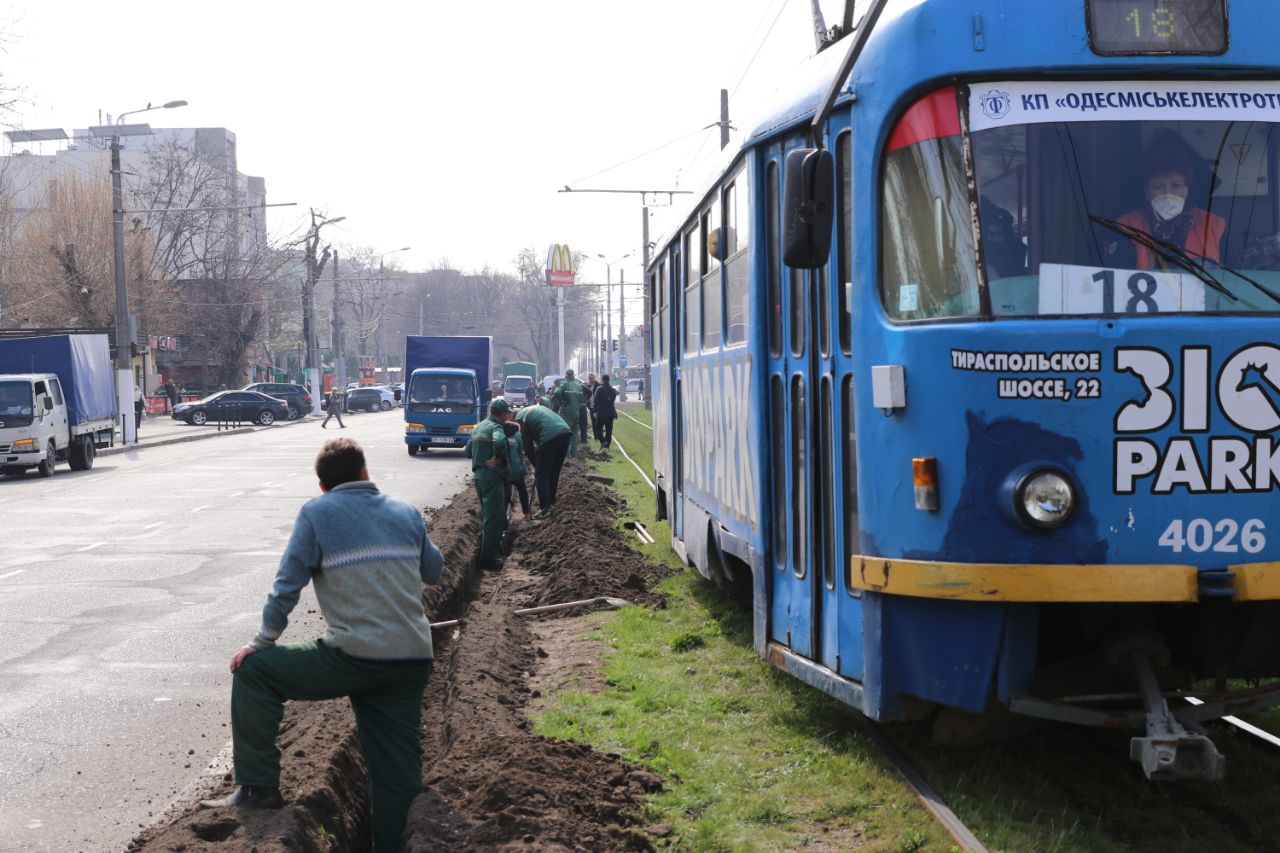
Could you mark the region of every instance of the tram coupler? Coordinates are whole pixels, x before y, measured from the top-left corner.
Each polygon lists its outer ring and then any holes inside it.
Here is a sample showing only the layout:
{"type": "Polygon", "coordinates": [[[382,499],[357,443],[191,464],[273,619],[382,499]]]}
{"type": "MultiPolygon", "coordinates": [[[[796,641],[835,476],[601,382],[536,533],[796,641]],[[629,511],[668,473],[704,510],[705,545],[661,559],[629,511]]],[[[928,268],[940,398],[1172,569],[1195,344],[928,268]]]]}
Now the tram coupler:
{"type": "Polygon", "coordinates": [[[1168,661],[1167,652],[1159,642],[1151,638],[1140,638],[1111,649],[1112,656],[1126,657],[1137,679],[1145,713],[1146,736],[1130,739],[1130,757],[1141,765],[1147,778],[1158,781],[1198,780],[1221,781],[1225,771],[1225,759],[1210,739],[1202,733],[1188,730],[1176,718],[1166,702],[1155,674],[1153,660],[1168,661]]]}

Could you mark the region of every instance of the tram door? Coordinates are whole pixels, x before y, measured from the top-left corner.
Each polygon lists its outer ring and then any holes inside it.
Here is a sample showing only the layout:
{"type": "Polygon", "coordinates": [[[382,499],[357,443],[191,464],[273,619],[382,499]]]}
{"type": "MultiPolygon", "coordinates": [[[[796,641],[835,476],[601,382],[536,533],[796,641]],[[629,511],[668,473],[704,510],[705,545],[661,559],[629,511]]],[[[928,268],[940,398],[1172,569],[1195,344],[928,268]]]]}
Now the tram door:
{"type": "Polygon", "coordinates": [[[819,658],[818,617],[821,542],[818,534],[823,513],[815,513],[815,478],[820,475],[816,453],[819,436],[815,426],[822,386],[818,336],[820,307],[814,299],[821,273],[787,269],[781,262],[780,218],[785,152],[802,144],[797,136],[769,149],[765,165],[764,197],[769,231],[765,296],[768,307],[768,394],[770,414],[770,514],[773,575],[770,625],[772,639],[811,659],[819,658]]]}
{"type": "MultiPolygon", "coordinates": [[[[846,592],[845,571],[852,542],[856,543],[856,498],[848,493],[852,441],[851,288],[844,285],[848,280],[847,239],[832,247],[836,262],[810,272],[783,267],[774,249],[780,250],[778,209],[784,149],[765,163],[765,197],[770,212],[769,271],[766,292],[769,308],[770,495],[773,557],[772,638],[804,656],[851,677],[861,677],[860,627],[857,618],[858,602],[846,592]]],[[[837,165],[849,166],[847,155],[837,165]]],[[[847,145],[849,134],[838,137],[847,145]]]]}
{"type": "Polygon", "coordinates": [[[683,503],[685,459],[684,412],[681,376],[686,337],[685,327],[686,319],[684,292],[686,281],[684,246],[678,240],[676,246],[670,254],[668,261],[670,285],[664,285],[670,301],[672,321],[670,328],[669,362],[671,397],[671,481],[672,494],[670,523],[673,537],[683,541],[683,503]]]}

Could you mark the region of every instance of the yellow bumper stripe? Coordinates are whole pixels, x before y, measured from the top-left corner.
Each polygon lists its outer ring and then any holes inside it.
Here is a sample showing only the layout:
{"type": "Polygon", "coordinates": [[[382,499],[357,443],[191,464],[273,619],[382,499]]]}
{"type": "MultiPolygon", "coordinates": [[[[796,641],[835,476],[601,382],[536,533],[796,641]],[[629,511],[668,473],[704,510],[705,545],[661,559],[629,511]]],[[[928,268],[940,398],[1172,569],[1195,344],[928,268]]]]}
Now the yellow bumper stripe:
{"type": "Polygon", "coordinates": [[[1228,570],[1234,573],[1235,600],[1240,601],[1280,600],[1280,562],[1264,562],[1230,566],[1228,570]]]}
{"type": "MultiPolygon", "coordinates": [[[[1198,602],[1197,569],[1193,566],[1152,564],[1104,565],[952,563],[881,558],[857,555],[851,558],[849,584],[854,589],[898,595],[954,600],[1004,602],[1198,602]]],[[[1276,570],[1258,572],[1253,588],[1271,593],[1256,597],[1280,598],[1280,564],[1256,564],[1252,566],[1274,566],[1276,570]]],[[[1238,574],[1238,584],[1247,574],[1238,574]]]]}

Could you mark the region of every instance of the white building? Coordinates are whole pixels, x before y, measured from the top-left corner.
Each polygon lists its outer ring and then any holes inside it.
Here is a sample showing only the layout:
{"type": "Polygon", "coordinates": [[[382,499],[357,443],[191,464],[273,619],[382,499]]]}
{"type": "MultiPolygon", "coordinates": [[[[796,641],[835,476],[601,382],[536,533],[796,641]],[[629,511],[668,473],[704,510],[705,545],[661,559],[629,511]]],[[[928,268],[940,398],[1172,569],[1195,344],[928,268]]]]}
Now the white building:
{"type": "MultiPolygon", "coordinates": [[[[241,174],[237,167],[235,134],[225,128],[155,128],[150,135],[120,136],[122,181],[126,227],[156,228],[158,234],[177,215],[191,217],[191,231],[203,230],[208,234],[240,233],[240,252],[247,254],[265,247],[267,238],[265,215],[266,192],[264,178],[241,174]],[[173,209],[216,208],[203,214],[174,214],[173,209]]],[[[7,156],[0,156],[0,191],[14,213],[15,227],[19,229],[27,216],[40,214],[68,181],[106,184],[110,178],[110,140],[92,136],[87,129],[76,129],[70,141],[52,153],[35,153],[50,144],[29,145],[7,156]]],[[[187,250],[175,254],[167,274],[176,280],[201,277],[190,268],[208,241],[196,239],[187,250]]]]}

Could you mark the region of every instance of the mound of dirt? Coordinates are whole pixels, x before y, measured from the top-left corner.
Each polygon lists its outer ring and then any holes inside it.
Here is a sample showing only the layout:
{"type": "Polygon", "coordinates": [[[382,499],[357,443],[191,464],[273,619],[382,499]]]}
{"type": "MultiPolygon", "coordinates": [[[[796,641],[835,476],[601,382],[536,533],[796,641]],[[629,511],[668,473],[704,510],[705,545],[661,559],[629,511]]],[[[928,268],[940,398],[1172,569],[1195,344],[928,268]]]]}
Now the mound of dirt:
{"type": "Polygon", "coordinates": [[[667,572],[628,548],[623,535],[615,526],[615,518],[626,510],[625,501],[586,477],[587,469],[577,460],[569,459],[564,467],[553,515],[549,520],[521,526],[515,533],[517,551],[511,556],[537,579],[528,591],[530,606],[558,603],[598,596],[620,597],[632,602],[660,606],[664,597],[652,589],[667,572]]]}
{"type": "MultiPolygon", "coordinates": [[[[462,618],[461,628],[436,635],[437,664],[424,700],[423,755],[427,791],[413,804],[404,844],[406,850],[486,850],[533,846],[554,850],[647,849],[647,837],[633,828],[633,816],[646,795],[662,786],[657,775],[581,745],[531,735],[524,709],[531,696],[526,681],[542,662],[528,623],[511,614],[517,608],[607,596],[660,606],[663,597],[652,589],[664,573],[630,550],[613,522],[622,502],[588,478],[580,460],[569,460],[562,474],[556,511],[548,521],[513,526],[511,555],[503,572],[482,575],[475,569],[480,507],[469,489],[430,520],[431,537],[446,555],[443,583],[424,589],[424,607],[434,621],[462,618]]],[[[276,812],[190,810],[145,831],[129,845],[131,850],[241,853],[309,850],[352,851],[369,849],[368,779],[347,700],[289,704],[280,741],[284,758],[282,787],[288,806],[276,812]]],[[[233,789],[228,775],[217,790],[204,793],[218,796],[233,789]]]]}

